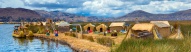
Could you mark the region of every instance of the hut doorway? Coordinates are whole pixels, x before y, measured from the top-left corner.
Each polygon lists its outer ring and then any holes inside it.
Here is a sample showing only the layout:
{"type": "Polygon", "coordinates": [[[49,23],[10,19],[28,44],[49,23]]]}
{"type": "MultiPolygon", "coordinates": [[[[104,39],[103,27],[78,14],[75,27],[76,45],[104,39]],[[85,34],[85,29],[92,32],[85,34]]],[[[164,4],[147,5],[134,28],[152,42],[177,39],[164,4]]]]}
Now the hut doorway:
{"type": "Polygon", "coordinates": [[[88,27],[87,30],[90,31],[90,27],[88,27]]]}
{"type": "Polygon", "coordinates": [[[103,28],[100,28],[100,32],[103,32],[103,28]]]}

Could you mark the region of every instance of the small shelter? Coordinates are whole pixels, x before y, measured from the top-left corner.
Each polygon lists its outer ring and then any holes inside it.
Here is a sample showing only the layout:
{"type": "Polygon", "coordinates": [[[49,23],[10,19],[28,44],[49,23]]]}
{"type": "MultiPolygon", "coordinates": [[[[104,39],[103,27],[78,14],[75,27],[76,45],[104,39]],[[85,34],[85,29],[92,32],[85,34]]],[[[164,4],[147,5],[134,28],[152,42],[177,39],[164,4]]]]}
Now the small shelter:
{"type": "Polygon", "coordinates": [[[61,22],[66,22],[62,20],[62,21],[58,21],[53,23],[56,25],[59,25],[60,23],[61,22]]]}
{"type": "Polygon", "coordinates": [[[149,23],[151,23],[155,24],[157,28],[156,28],[161,36],[165,38],[168,38],[166,37],[170,36],[171,32],[170,25],[168,21],[152,21],[149,23]]]}
{"type": "Polygon", "coordinates": [[[31,22],[32,25],[37,25],[37,22],[31,22]]]}
{"type": "Polygon", "coordinates": [[[43,26],[47,25],[46,24],[46,22],[42,22],[43,26]]]}
{"type": "Polygon", "coordinates": [[[155,25],[151,23],[137,23],[139,24],[135,24],[130,31],[129,31],[127,36],[131,37],[140,38],[144,38],[148,37],[156,39],[159,39],[159,34],[158,34],[156,29],[155,28],[154,29],[155,25]]]}
{"type": "Polygon", "coordinates": [[[68,22],[62,21],[58,24],[58,31],[61,32],[67,32],[71,29],[69,28],[70,24],[68,22]]]}
{"type": "Polygon", "coordinates": [[[93,31],[95,26],[96,25],[94,25],[90,23],[88,24],[83,27],[85,31],[93,30],[91,31],[93,31]]]}
{"type": "Polygon", "coordinates": [[[180,25],[178,28],[179,29],[175,29],[175,33],[171,33],[173,34],[168,37],[170,39],[184,39],[184,37],[180,29],[180,25]]]}
{"type": "Polygon", "coordinates": [[[46,22],[49,23],[53,23],[53,20],[51,19],[46,19],[46,22]]]}
{"type": "Polygon", "coordinates": [[[143,30],[147,31],[152,32],[153,27],[154,29],[154,24],[148,23],[139,23],[141,24],[136,24],[132,27],[132,31],[133,30],[137,31],[135,30],[145,31],[143,30]]]}
{"type": "Polygon", "coordinates": [[[39,26],[43,26],[43,23],[41,22],[37,22],[38,27],[39,26]]]}
{"type": "Polygon", "coordinates": [[[96,29],[98,32],[105,32],[107,30],[107,26],[105,24],[101,24],[97,26],[96,29]]]}
{"type": "Polygon", "coordinates": [[[125,30],[125,22],[112,22],[109,27],[110,27],[111,32],[112,31],[116,30],[118,32],[122,31],[120,30],[125,30]]]}
{"type": "Polygon", "coordinates": [[[59,22],[55,22],[55,25],[59,25],[61,23],[59,22]]]}

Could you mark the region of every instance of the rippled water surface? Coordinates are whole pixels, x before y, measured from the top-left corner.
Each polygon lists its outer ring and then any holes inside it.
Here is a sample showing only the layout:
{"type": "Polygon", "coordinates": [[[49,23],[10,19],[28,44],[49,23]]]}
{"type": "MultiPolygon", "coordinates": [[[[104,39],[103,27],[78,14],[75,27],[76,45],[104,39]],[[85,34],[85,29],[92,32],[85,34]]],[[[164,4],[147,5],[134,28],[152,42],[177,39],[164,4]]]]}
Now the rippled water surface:
{"type": "Polygon", "coordinates": [[[39,39],[35,38],[14,38],[12,37],[12,33],[14,29],[14,24],[0,24],[0,52],[72,52],[72,49],[66,45],[63,45],[57,42],[56,42],[49,40],[40,39],[38,38],[39,39]]]}

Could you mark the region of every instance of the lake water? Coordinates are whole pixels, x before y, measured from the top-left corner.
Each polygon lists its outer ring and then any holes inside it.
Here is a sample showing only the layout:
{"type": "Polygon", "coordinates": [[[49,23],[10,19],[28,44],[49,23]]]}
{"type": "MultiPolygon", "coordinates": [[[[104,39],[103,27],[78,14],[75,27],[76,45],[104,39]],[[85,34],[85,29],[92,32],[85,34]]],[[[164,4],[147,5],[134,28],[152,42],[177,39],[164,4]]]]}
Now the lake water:
{"type": "Polygon", "coordinates": [[[0,52],[72,52],[72,50],[69,46],[61,44],[60,43],[49,40],[46,40],[38,38],[16,38],[12,37],[12,35],[14,28],[14,24],[0,24],[0,52]]]}

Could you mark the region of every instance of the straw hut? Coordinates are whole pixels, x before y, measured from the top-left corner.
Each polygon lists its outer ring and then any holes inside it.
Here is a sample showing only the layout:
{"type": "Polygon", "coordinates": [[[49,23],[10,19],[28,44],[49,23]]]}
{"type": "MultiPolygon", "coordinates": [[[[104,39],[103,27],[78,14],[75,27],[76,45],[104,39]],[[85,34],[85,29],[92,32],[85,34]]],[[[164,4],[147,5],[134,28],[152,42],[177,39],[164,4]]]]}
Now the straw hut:
{"type": "Polygon", "coordinates": [[[107,30],[107,26],[105,24],[101,24],[97,26],[96,29],[98,32],[105,32],[107,30]]]}
{"type": "Polygon", "coordinates": [[[61,22],[66,22],[62,20],[63,21],[58,21],[53,23],[58,26],[60,23],[61,22]]]}
{"type": "Polygon", "coordinates": [[[42,22],[43,26],[47,25],[46,24],[46,22],[42,22]]]}
{"type": "Polygon", "coordinates": [[[59,25],[61,23],[59,22],[55,22],[55,25],[59,25]]]}
{"type": "Polygon", "coordinates": [[[85,31],[93,30],[91,31],[93,31],[95,26],[96,25],[94,25],[90,23],[88,24],[83,27],[85,31]]]}
{"type": "Polygon", "coordinates": [[[136,30],[134,31],[138,30],[142,31],[146,30],[147,31],[152,32],[153,27],[154,29],[154,24],[148,23],[138,23],[140,24],[135,24],[132,28],[132,30],[136,30]]]}
{"type": "Polygon", "coordinates": [[[39,26],[43,26],[43,23],[41,22],[37,22],[38,27],[39,26]]]}
{"type": "Polygon", "coordinates": [[[46,19],[46,22],[51,24],[53,21],[50,19],[46,19]]]}
{"type": "Polygon", "coordinates": [[[130,31],[129,30],[128,36],[138,38],[147,38],[147,37],[156,39],[160,38],[157,36],[159,36],[156,31],[155,26],[154,24],[150,23],[137,23],[139,24],[135,24],[130,31]]]}
{"type": "Polygon", "coordinates": [[[69,26],[71,25],[67,22],[61,21],[58,25],[58,31],[61,32],[68,32],[70,30],[69,26]]]}
{"type": "Polygon", "coordinates": [[[125,30],[125,22],[112,22],[109,27],[110,27],[111,32],[112,31],[116,30],[118,32],[122,31],[120,30],[125,30]]]}
{"type": "Polygon", "coordinates": [[[173,34],[168,37],[170,39],[184,39],[184,37],[180,29],[180,25],[178,28],[179,29],[175,29],[175,33],[171,33],[173,34]]]}
{"type": "Polygon", "coordinates": [[[156,25],[158,30],[158,31],[162,37],[166,38],[166,37],[170,36],[171,32],[170,27],[170,25],[168,21],[152,21],[149,23],[152,23],[156,25]]]}
{"type": "Polygon", "coordinates": [[[39,22],[32,22],[33,25],[41,25],[41,23],[39,22]]]}

